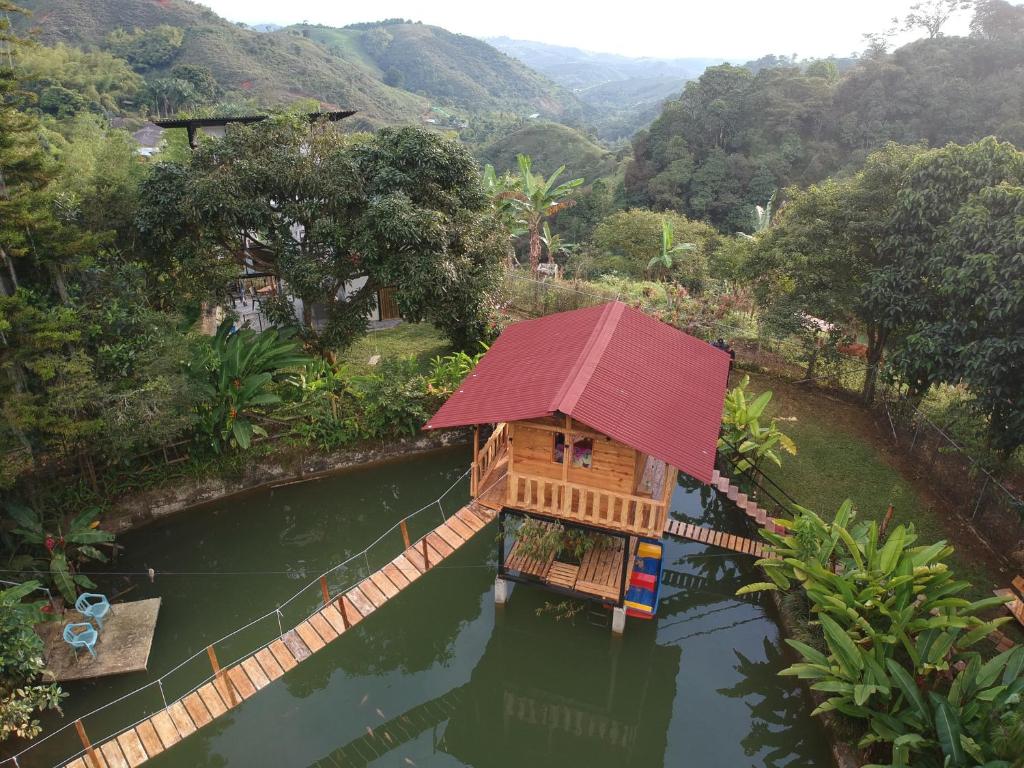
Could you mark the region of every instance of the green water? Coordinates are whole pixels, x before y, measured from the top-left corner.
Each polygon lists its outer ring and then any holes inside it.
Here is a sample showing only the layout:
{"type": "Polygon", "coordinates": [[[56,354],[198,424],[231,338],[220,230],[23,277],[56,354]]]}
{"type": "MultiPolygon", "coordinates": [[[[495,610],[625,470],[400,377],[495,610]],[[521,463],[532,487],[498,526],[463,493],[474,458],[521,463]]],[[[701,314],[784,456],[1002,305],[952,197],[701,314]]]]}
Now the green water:
{"type": "MultiPolygon", "coordinates": [[[[733,598],[736,587],[753,578],[749,558],[678,541],[667,543],[661,605],[656,622],[629,618],[624,638],[612,638],[604,615],[585,612],[561,621],[535,611],[556,597],[518,584],[507,607],[493,604],[495,553],[493,525],[358,626],[221,718],[147,764],[157,768],[269,766],[549,766],[830,766],[827,742],[798,687],[775,675],[786,663],[776,621],[768,606],[733,598]]],[[[439,495],[463,473],[470,457],[465,449],[453,449],[219,502],[121,537],[125,550],[102,586],[129,599],[163,598],[148,673],[68,686],[67,717],[75,717],[156,678],[219,636],[273,608],[330,566],[363,549],[398,519],[439,495]],[[157,571],[154,584],[141,574],[150,567],[157,571]]],[[[678,487],[673,500],[673,515],[739,533],[737,509],[724,507],[711,491],[678,487]]],[[[84,721],[95,740],[162,706],[155,687],[84,721]]],[[[224,663],[278,634],[273,616],[217,647],[224,663]]],[[[48,765],[78,749],[72,729],[37,747],[20,762],[26,768],[48,765]]],[[[204,654],[164,681],[172,699],[210,673],[204,654]]],[[[316,584],[282,611],[286,629],[317,604],[316,584]]],[[[436,505],[415,519],[414,537],[442,520],[436,505]]],[[[386,537],[373,569],[401,550],[398,533],[386,537]]],[[[442,504],[449,514],[467,500],[465,481],[442,504]]],[[[332,576],[332,587],[358,576],[361,563],[332,576]]]]}

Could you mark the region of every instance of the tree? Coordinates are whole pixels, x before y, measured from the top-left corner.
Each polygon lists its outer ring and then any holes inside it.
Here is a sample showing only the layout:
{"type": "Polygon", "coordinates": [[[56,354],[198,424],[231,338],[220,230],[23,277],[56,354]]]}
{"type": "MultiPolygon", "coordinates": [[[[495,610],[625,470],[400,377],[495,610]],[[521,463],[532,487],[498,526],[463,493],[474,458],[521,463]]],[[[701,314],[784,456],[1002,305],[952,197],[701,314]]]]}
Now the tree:
{"type": "Polygon", "coordinates": [[[531,273],[536,273],[540,264],[541,248],[541,224],[548,218],[573,205],[575,201],[569,195],[584,182],[579,178],[556,185],[557,178],[566,170],[564,164],[546,179],[542,176],[533,174],[531,170],[531,160],[527,155],[518,155],[519,174],[517,187],[507,193],[512,209],[516,212],[519,222],[529,235],[529,256],[531,273]]]}
{"type": "Polygon", "coordinates": [[[942,35],[942,29],[952,16],[961,10],[966,10],[972,7],[973,3],[968,0],[924,0],[911,6],[908,13],[902,18],[894,17],[892,21],[895,28],[899,28],[905,31],[912,31],[919,28],[924,30],[932,40],[942,35]]]}
{"type": "MultiPolygon", "coordinates": [[[[213,266],[251,258],[259,268],[278,274],[293,294],[302,300],[304,334],[322,346],[344,346],[365,330],[379,287],[394,287],[403,316],[410,321],[431,320],[457,344],[473,346],[489,329],[489,296],[498,278],[497,268],[508,245],[482,188],[475,163],[463,147],[450,140],[418,128],[384,129],[371,136],[345,136],[328,122],[309,123],[305,117],[282,116],[248,126],[233,126],[224,139],[202,142],[184,167],[157,164],[144,184],[137,222],[150,256],[161,269],[178,270],[182,264],[195,273],[214,275],[213,266]],[[327,323],[321,329],[313,326],[313,307],[322,308],[327,323]],[[360,288],[341,291],[359,278],[367,278],[360,288]]],[[[295,319],[290,301],[280,308],[295,319]]]]}
{"type": "Polygon", "coordinates": [[[899,248],[886,243],[891,218],[914,158],[923,151],[920,147],[906,147],[892,144],[868,157],[861,172],[845,180],[830,180],[803,190],[792,189],[787,192],[788,202],[776,218],[776,225],[759,238],[746,271],[755,284],[755,292],[762,307],[768,309],[777,304],[787,305],[792,313],[802,312],[840,325],[854,325],[863,330],[868,340],[867,369],[862,396],[868,401],[873,400],[879,364],[890,337],[903,327],[901,316],[903,304],[883,298],[881,293],[905,255],[899,248]]]}
{"type": "Polygon", "coordinates": [[[1019,332],[1024,323],[1024,309],[1019,302],[1024,281],[1020,235],[1024,220],[1024,154],[1009,144],[990,139],[966,146],[952,145],[920,155],[912,165],[896,203],[883,247],[901,256],[889,272],[870,281],[871,303],[892,327],[899,323],[906,329],[893,355],[892,368],[919,395],[934,383],[967,383],[989,417],[989,435],[992,446],[1010,452],[1024,441],[1024,371],[1020,364],[1024,345],[1019,332]]]}
{"type": "Polygon", "coordinates": [[[41,731],[39,721],[34,718],[35,713],[49,709],[58,710],[60,699],[64,696],[57,684],[42,682],[44,643],[33,627],[47,617],[42,613],[43,601],[25,602],[39,586],[38,582],[30,581],[21,585],[0,591],[0,652],[0,742],[12,737],[27,739],[35,738],[41,731]]]}
{"type": "Polygon", "coordinates": [[[1015,42],[1024,38],[1024,6],[1017,4],[1012,4],[1006,0],[979,0],[975,3],[973,16],[970,25],[971,35],[985,40],[1015,42]]]}

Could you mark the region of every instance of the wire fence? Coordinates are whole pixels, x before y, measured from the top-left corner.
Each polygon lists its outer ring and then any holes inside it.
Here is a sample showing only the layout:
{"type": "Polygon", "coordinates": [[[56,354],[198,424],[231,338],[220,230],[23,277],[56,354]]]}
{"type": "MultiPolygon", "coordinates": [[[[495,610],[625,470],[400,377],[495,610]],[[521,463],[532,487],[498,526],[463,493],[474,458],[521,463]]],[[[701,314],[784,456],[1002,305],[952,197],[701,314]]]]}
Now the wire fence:
{"type": "MultiPolygon", "coordinates": [[[[621,300],[704,340],[727,339],[735,353],[737,367],[763,371],[798,384],[824,389],[857,403],[871,368],[864,359],[840,353],[813,336],[775,335],[753,323],[738,324],[735,311],[703,308],[699,303],[670,291],[647,288],[627,293],[616,284],[582,283],[553,279],[538,280],[509,270],[506,274],[502,300],[512,317],[535,317],[589,306],[612,300],[621,300]]],[[[909,399],[898,385],[881,383],[869,409],[885,438],[908,460],[916,477],[926,480],[935,493],[953,504],[961,517],[1004,553],[1024,552],[1024,501],[991,469],[991,456],[970,447],[949,433],[952,427],[957,435],[977,433],[984,428],[984,416],[966,407],[951,410],[953,422],[940,427],[926,410],[924,401],[909,399]]]]}
{"type": "Polygon", "coordinates": [[[221,668],[227,668],[283,636],[294,627],[323,608],[323,581],[332,599],[356,585],[387,564],[406,548],[403,527],[414,542],[462,508],[468,495],[467,479],[472,470],[468,469],[438,497],[396,522],[369,545],[321,573],[283,602],[244,625],[207,644],[166,672],[135,689],[83,715],[27,745],[24,749],[0,761],[0,766],[18,768],[39,768],[65,764],[86,754],[77,730],[79,722],[93,744],[99,744],[130,730],[150,717],[215,680],[216,676],[210,658],[215,655],[221,668]],[[467,486],[454,499],[448,498],[463,485],[467,486]],[[119,727],[125,721],[131,725],[119,727]]]}

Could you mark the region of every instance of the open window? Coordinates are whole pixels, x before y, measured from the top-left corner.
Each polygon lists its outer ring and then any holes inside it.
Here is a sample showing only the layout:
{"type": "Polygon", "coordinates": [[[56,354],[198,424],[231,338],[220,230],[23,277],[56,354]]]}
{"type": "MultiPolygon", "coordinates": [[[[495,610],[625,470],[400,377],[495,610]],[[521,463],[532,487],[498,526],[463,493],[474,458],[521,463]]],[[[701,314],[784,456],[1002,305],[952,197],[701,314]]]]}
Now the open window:
{"type": "MultiPolygon", "coordinates": [[[[572,467],[581,468],[588,468],[592,467],[593,438],[580,438],[574,439],[571,449],[570,459],[572,467]]],[[[553,453],[553,461],[559,464],[563,462],[566,445],[565,433],[558,432],[554,434],[553,453]]]]}

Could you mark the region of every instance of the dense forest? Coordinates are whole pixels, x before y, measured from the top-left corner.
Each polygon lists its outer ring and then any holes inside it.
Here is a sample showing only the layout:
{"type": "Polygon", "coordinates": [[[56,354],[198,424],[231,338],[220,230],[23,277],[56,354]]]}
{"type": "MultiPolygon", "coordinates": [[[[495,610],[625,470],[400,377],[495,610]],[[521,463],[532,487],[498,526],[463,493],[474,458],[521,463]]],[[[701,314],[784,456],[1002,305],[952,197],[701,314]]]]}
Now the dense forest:
{"type": "Polygon", "coordinates": [[[726,65],[709,68],[699,79],[688,83],[679,99],[667,103],[659,117],[633,140],[634,157],[626,172],[625,191],[630,204],[674,209],[693,217],[708,220],[725,231],[748,230],[754,205],[765,205],[775,191],[789,185],[816,182],[831,174],[856,169],[869,152],[891,142],[940,146],[948,142],[968,142],[990,135],[1024,145],[1024,42],[1019,7],[996,1],[982,5],[988,12],[976,14],[971,36],[923,38],[887,54],[882,48],[869,49],[854,66],[841,75],[832,61],[821,61],[794,68],[786,63],[756,69],[726,65]]]}

